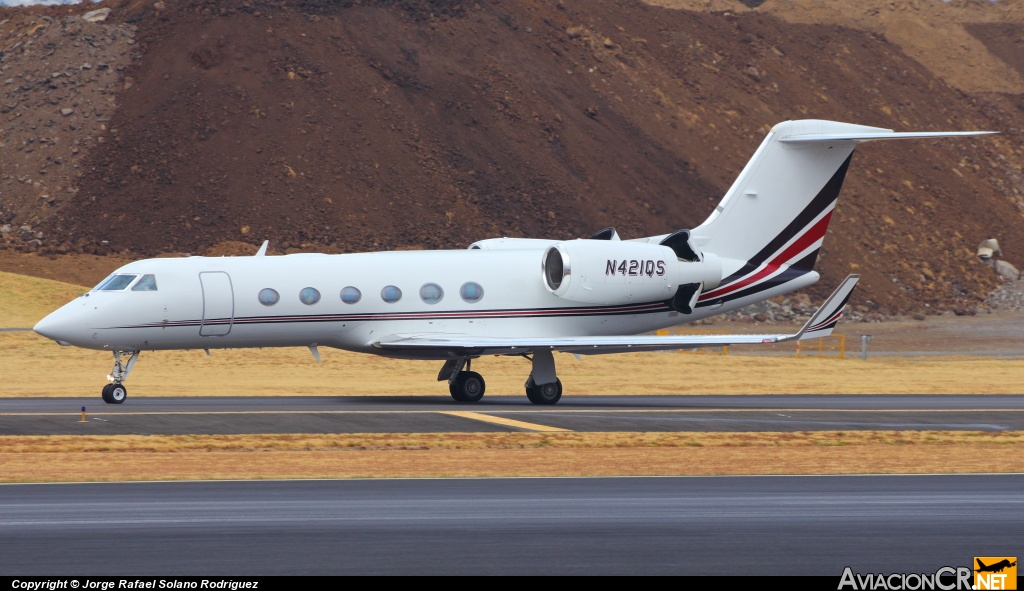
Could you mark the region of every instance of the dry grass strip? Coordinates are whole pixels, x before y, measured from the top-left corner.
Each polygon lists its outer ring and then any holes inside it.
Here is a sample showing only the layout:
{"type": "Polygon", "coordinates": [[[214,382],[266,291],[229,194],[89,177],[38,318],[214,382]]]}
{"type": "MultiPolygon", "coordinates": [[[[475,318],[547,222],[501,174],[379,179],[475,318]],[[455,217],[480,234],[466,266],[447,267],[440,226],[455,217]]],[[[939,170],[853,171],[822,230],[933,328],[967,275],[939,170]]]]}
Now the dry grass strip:
{"type": "Polygon", "coordinates": [[[1024,433],[925,431],[883,432],[849,432],[753,433],[469,433],[447,434],[347,434],[124,436],[0,436],[0,482],[27,482],[214,479],[442,477],[675,475],[1024,472],[1024,433]]]}

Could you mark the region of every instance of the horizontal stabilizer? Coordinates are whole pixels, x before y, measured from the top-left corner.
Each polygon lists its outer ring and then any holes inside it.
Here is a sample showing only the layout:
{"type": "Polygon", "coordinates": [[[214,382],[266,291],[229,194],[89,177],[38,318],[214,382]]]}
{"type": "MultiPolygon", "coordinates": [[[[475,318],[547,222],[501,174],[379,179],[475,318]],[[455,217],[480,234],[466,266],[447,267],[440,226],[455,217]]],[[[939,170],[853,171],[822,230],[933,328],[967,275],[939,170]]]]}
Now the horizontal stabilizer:
{"type": "Polygon", "coordinates": [[[848,133],[824,134],[797,134],[780,137],[779,141],[783,143],[817,143],[840,142],[853,142],[860,143],[877,140],[900,139],[920,139],[950,137],[979,136],[999,133],[992,131],[942,132],[897,132],[888,131],[884,132],[848,133]]]}
{"type": "Polygon", "coordinates": [[[410,334],[385,337],[372,345],[382,351],[444,354],[453,357],[470,357],[482,355],[517,355],[539,350],[548,350],[582,354],[596,354],[685,349],[752,344],[766,344],[827,336],[838,321],[860,275],[850,275],[796,334],[750,334],[653,336],[649,335],[623,336],[531,337],[512,338],[443,334],[410,334]]]}

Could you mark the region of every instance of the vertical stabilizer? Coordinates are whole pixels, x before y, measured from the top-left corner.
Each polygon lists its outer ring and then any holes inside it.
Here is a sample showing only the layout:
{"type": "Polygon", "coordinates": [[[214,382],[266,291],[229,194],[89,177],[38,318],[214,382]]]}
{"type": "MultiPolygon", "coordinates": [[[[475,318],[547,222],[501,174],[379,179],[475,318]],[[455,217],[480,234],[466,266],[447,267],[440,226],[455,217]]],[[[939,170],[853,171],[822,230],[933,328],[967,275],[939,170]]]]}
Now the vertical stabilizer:
{"type": "MultiPolygon", "coordinates": [[[[819,278],[813,269],[855,148],[859,143],[880,140],[978,136],[993,133],[985,131],[933,132],[897,132],[887,129],[823,120],[802,120],[779,123],[769,133],[711,215],[699,226],[690,230],[688,244],[701,253],[702,259],[721,265],[721,282],[706,281],[696,307],[708,307],[739,300],[738,304],[749,303],[748,296],[766,297],[766,293],[779,294],[812,284],[819,278]]],[[[661,243],[675,235],[664,235],[637,239],[644,242],[661,243]]]]}
{"type": "Polygon", "coordinates": [[[696,245],[725,259],[740,263],[740,267],[722,269],[725,273],[739,277],[724,277],[721,288],[761,266],[802,265],[808,270],[812,267],[840,191],[856,142],[851,140],[815,143],[792,143],[779,141],[789,136],[819,134],[884,133],[890,130],[828,121],[809,120],[783,122],[773,128],[709,218],[691,231],[696,245]]]}
{"type": "MultiPolygon", "coordinates": [[[[782,122],[773,128],[709,218],[691,232],[694,244],[703,251],[716,254],[723,262],[723,279],[717,287],[701,294],[700,301],[706,305],[717,301],[738,299],[793,280],[812,272],[857,141],[845,138],[821,142],[785,142],[789,137],[891,134],[890,130],[829,121],[807,120],[782,122]]],[[[816,280],[816,275],[807,277],[810,283],[816,280]]]]}

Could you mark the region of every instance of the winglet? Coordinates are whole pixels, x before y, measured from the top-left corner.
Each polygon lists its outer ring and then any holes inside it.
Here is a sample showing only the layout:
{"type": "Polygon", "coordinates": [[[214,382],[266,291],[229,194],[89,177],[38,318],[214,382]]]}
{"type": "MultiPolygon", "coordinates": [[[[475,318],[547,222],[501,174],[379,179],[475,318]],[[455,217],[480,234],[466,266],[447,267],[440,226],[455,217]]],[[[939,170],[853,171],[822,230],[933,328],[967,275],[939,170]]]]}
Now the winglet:
{"type": "Polygon", "coordinates": [[[780,341],[801,340],[829,336],[842,315],[845,308],[860,277],[860,274],[850,274],[828,298],[824,303],[796,334],[780,340],[780,341]]]}
{"type": "Polygon", "coordinates": [[[269,240],[265,240],[257,252],[254,256],[259,256],[257,257],[265,256],[269,245],[269,240]]]}

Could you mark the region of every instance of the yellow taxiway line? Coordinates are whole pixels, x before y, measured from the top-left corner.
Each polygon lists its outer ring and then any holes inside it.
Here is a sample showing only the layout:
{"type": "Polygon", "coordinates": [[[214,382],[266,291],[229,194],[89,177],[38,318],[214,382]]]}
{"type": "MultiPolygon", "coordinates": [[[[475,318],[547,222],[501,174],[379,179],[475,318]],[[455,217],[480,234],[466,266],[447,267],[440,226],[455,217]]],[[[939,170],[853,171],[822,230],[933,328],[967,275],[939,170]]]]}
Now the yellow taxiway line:
{"type": "Polygon", "coordinates": [[[570,430],[510,419],[469,411],[445,411],[440,413],[479,421],[524,429],[537,432],[569,432],[570,430]]]}

